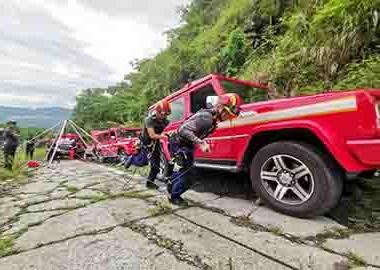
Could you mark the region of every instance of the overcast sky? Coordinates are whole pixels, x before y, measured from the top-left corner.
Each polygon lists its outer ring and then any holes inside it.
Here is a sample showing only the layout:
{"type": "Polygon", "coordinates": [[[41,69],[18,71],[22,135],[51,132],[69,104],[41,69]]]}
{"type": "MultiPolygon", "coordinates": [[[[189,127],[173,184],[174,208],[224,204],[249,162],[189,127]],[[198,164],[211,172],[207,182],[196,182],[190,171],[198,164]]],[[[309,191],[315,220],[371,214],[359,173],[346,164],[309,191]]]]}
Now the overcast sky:
{"type": "Polygon", "coordinates": [[[189,0],[2,0],[0,4],[0,105],[9,106],[36,107],[48,107],[52,106],[73,107],[78,90],[93,87],[104,87],[122,80],[123,75],[131,71],[129,61],[152,56],[166,46],[166,39],[163,32],[178,25],[179,19],[177,8],[181,5],[189,2],[189,0]]]}

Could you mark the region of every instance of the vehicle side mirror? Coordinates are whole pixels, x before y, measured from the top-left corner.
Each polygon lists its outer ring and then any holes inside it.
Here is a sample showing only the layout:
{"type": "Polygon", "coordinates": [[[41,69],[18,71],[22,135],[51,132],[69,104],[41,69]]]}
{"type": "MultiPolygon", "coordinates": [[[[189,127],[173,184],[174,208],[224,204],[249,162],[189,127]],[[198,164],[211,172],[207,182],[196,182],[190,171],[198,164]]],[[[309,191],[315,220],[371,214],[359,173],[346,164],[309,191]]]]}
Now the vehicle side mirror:
{"type": "Polygon", "coordinates": [[[217,105],[219,98],[218,96],[207,96],[206,101],[206,106],[207,108],[214,107],[216,105],[217,105]]]}

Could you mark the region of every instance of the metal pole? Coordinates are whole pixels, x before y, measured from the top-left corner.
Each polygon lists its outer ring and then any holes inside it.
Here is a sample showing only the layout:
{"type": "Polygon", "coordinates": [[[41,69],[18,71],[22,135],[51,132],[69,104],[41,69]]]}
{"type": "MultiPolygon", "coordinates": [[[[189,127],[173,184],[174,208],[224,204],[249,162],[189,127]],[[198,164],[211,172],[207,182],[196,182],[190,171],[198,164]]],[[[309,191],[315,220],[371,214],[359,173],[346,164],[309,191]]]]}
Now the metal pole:
{"type": "MultiPolygon", "coordinates": [[[[71,124],[72,124],[76,127],[86,135],[96,142],[97,144],[101,144],[97,139],[93,137],[89,134],[83,129],[76,124],[76,123],[71,120],[69,120],[71,124]]],[[[117,154],[117,151],[114,151],[110,150],[110,152],[117,154]]]]}
{"type": "Polygon", "coordinates": [[[76,124],[76,123],[71,120],[69,120],[71,124],[75,126],[76,127],[81,131],[87,136],[93,140],[97,143],[100,143],[97,139],[93,137],[83,129],[76,124]]]}
{"type": "Polygon", "coordinates": [[[67,124],[67,120],[64,120],[64,122],[61,129],[58,139],[57,139],[55,147],[52,155],[50,159],[48,164],[49,166],[51,165],[58,148],[59,144],[59,142],[64,132],[65,128],[67,124]]]}
{"type": "Polygon", "coordinates": [[[80,138],[86,147],[87,148],[89,148],[89,146],[88,146],[83,138],[75,126],[70,122],[69,123],[74,130],[80,138]]]}

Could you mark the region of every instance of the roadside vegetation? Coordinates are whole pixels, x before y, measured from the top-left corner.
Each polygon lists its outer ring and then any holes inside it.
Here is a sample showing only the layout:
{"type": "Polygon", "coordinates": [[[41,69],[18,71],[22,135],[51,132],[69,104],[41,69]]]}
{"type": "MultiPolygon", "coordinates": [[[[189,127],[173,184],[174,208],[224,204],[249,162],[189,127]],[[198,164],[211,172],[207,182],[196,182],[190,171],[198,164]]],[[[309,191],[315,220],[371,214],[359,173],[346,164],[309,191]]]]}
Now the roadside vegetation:
{"type": "MultiPolygon", "coordinates": [[[[25,151],[26,150],[21,147],[23,146],[20,146],[15,159],[13,169],[12,171],[7,170],[3,168],[4,161],[3,156],[3,152],[0,153],[0,183],[7,180],[12,180],[12,182],[22,182],[26,178],[29,173],[27,166],[26,168],[26,164],[29,160],[26,156],[25,151]]],[[[34,160],[38,160],[42,161],[45,157],[45,149],[44,147],[40,147],[35,150],[34,156],[34,160]]]]}
{"type": "Polygon", "coordinates": [[[179,9],[182,21],[181,26],[166,33],[170,45],[153,58],[133,61],[134,71],[125,75],[125,80],[109,88],[86,89],[78,96],[74,116],[76,123],[88,129],[97,128],[104,128],[116,123],[132,126],[139,126],[146,110],[152,103],[178,89],[188,82],[211,73],[219,73],[249,80],[253,80],[255,74],[262,71],[268,73],[281,94],[287,96],[304,94],[319,93],[328,89],[346,89],[368,87],[380,87],[380,0],[193,0],[190,5],[179,9]]]}

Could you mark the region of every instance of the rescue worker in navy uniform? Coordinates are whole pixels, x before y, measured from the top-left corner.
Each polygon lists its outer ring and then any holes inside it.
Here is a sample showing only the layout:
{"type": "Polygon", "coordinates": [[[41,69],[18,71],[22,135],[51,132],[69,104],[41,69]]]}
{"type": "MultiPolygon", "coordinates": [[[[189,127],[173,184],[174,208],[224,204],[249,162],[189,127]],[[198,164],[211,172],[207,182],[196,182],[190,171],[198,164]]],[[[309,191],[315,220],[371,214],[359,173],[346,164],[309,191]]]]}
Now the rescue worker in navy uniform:
{"type": "Polygon", "coordinates": [[[19,144],[19,136],[17,133],[16,126],[16,122],[14,121],[11,121],[7,122],[7,127],[4,131],[4,146],[3,150],[4,152],[5,168],[9,170],[12,170],[13,166],[13,162],[15,157],[16,150],[19,144]]]}
{"type": "Polygon", "coordinates": [[[166,138],[166,136],[163,132],[166,127],[169,123],[166,116],[170,115],[171,111],[170,105],[167,101],[163,100],[156,104],[153,110],[145,119],[141,137],[141,143],[144,145],[142,146],[147,148],[149,153],[148,157],[150,164],[150,171],[147,179],[146,186],[149,188],[157,188],[157,186],[154,182],[159,172],[160,168],[160,162],[161,150],[160,139],[166,138]]]}
{"type": "Polygon", "coordinates": [[[179,128],[175,134],[169,137],[169,150],[174,162],[180,167],[179,171],[173,173],[169,180],[167,187],[169,195],[169,200],[174,204],[182,204],[186,203],[180,196],[191,186],[191,176],[189,173],[194,161],[194,157],[195,145],[199,145],[201,150],[204,152],[210,152],[210,146],[204,139],[210,135],[217,127],[218,122],[235,119],[239,115],[240,97],[235,94],[226,94],[219,97],[217,104],[212,109],[202,109],[183,123],[179,128]]]}

